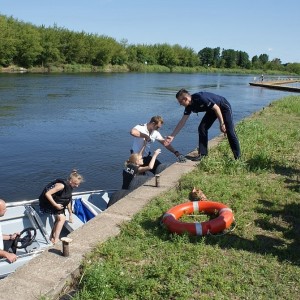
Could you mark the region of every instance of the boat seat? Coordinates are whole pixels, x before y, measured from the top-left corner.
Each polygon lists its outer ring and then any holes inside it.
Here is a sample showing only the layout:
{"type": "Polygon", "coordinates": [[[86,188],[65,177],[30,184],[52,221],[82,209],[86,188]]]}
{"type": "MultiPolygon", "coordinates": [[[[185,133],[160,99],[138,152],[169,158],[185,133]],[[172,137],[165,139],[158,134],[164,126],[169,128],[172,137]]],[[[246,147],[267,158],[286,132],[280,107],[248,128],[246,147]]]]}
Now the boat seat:
{"type": "Polygon", "coordinates": [[[94,208],[97,213],[101,213],[103,211],[107,209],[108,201],[109,203],[109,198],[108,193],[104,191],[105,192],[91,194],[87,199],[83,198],[85,200],[94,208]]]}
{"type": "Polygon", "coordinates": [[[71,232],[77,229],[83,225],[84,223],[74,214],[72,214],[73,223],[68,222],[69,218],[69,214],[67,210],[66,211],[66,220],[64,224],[64,227],[70,232],[71,232]]]}

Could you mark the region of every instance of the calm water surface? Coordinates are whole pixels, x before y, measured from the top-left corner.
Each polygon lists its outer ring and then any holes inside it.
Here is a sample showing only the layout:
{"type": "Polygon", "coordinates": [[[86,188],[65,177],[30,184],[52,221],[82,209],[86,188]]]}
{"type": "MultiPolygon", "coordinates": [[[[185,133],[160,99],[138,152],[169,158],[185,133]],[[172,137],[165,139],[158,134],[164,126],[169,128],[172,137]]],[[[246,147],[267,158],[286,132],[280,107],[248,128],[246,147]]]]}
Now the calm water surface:
{"type": "MultiPolygon", "coordinates": [[[[58,177],[65,178],[74,167],[85,177],[85,181],[77,191],[95,189],[120,188],[122,180],[122,169],[124,162],[128,157],[132,141],[129,131],[135,124],[148,122],[153,115],[162,115],[165,123],[161,130],[163,135],[170,134],[183,113],[183,107],[179,106],[175,98],[176,92],[183,87],[193,93],[202,90],[213,92],[224,96],[232,103],[235,123],[267,105],[274,100],[292,94],[284,92],[249,86],[249,82],[253,80],[253,76],[245,76],[210,74],[131,74],[83,74],[77,75],[61,74],[57,75],[25,74],[0,74],[0,81],[0,196],[9,202],[13,201],[37,198],[45,184],[58,177]]],[[[174,147],[185,154],[197,146],[197,128],[203,113],[191,115],[186,126],[173,142],[174,147]]],[[[175,156],[163,147],[160,161],[171,163],[175,161],[175,156]]],[[[217,123],[210,131],[210,139],[220,134],[217,123]]],[[[155,143],[153,149],[159,148],[160,144],[155,143]]]]}

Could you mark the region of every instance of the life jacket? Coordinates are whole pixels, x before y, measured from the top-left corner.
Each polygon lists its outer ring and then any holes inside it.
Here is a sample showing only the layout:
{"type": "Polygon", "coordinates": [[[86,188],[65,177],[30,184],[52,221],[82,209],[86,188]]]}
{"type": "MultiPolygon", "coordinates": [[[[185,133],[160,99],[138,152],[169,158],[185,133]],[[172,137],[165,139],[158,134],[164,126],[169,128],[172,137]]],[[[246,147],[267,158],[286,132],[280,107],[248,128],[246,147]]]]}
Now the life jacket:
{"type": "Polygon", "coordinates": [[[53,207],[45,195],[50,189],[54,188],[55,184],[57,183],[61,183],[65,186],[62,190],[57,192],[52,195],[53,198],[56,203],[61,204],[66,208],[72,199],[72,193],[73,189],[69,183],[68,181],[61,179],[57,179],[46,185],[46,186],[39,197],[39,205],[42,210],[47,209],[53,209],[53,207]]]}

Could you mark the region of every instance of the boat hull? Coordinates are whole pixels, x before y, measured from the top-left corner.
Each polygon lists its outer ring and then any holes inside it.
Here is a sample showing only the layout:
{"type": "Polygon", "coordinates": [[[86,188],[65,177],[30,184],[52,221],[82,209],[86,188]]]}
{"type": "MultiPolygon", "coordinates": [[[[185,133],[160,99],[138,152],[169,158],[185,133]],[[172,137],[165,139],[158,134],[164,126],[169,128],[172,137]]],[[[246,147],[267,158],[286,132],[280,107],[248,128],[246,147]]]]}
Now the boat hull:
{"type": "MultiPolygon", "coordinates": [[[[7,203],[7,210],[5,216],[0,218],[3,233],[17,233],[27,228],[32,227],[36,229],[36,236],[31,245],[21,249],[16,249],[17,261],[13,263],[9,263],[5,258],[0,259],[0,279],[5,277],[16,270],[16,269],[25,264],[33,258],[52,246],[50,239],[51,231],[55,220],[53,216],[49,214],[42,214],[39,209],[38,199],[7,203]]],[[[78,215],[73,213],[73,223],[68,223],[69,217],[66,209],[66,220],[60,238],[65,237],[70,233],[82,226],[91,218],[99,214],[107,208],[110,197],[116,190],[96,190],[92,191],[73,193],[73,209],[75,203],[79,203],[89,215],[88,219],[81,216],[84,214],[77,211],[78,215]]],[[[11,247],[12,241],[4,241],[4,249],[8,251],[12,251],[11,247]]]]}

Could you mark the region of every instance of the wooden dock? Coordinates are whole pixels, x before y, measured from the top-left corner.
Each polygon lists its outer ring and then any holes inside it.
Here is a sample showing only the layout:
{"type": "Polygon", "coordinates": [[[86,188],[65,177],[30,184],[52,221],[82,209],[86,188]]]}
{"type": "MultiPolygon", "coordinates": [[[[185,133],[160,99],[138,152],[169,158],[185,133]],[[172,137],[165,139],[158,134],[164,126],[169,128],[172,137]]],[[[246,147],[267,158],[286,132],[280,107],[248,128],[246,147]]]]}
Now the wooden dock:
{"type": "Polygon", "coordinates": [[[250,82],[249,84],[252,86],[256,86],[274,89],[291,92],[300,92],[300,88],[298,87],[294,87],[286,85],[287,84],[295,83],[300,82],[300,80],[295,80],[291,79],[289,80],[270,81],[264,81],[250,82]]]}

